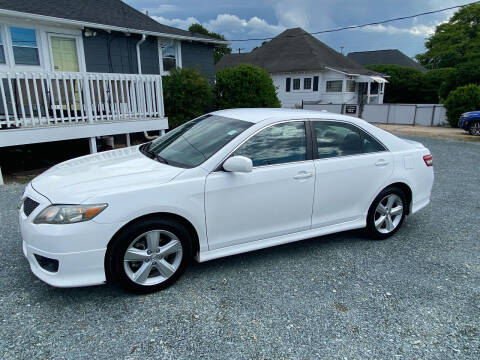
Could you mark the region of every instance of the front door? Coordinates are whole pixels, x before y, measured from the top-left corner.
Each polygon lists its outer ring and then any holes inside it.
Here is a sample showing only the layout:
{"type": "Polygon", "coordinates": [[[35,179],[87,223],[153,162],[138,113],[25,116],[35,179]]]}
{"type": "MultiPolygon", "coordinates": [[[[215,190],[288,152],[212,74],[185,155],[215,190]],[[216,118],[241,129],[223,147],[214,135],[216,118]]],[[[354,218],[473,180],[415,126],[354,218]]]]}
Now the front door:
{"type": "Polygon", "coordinates": [[[213,172],[206,178],[205,204],[208,241],[210,250],[254,241],[306,230],[310,228],[314,189],[314,165],[310,155],[310,147],[307,143],[305,121],[293,121],[273,125],[262,130],[253,136],[237,149],[233,155],[241,155],[251,158],[254,166],[252,173],[233,173],[222,171],[213,172]]]}
{"type": "Polygon", "coordinates": [[[79,67],[76,40],[75,38],[71,37],[53,36],[53,34],[50,38],[52,54],[53,62],[53,67],[55,71],[68,72],[79,72],[79,67]]]}

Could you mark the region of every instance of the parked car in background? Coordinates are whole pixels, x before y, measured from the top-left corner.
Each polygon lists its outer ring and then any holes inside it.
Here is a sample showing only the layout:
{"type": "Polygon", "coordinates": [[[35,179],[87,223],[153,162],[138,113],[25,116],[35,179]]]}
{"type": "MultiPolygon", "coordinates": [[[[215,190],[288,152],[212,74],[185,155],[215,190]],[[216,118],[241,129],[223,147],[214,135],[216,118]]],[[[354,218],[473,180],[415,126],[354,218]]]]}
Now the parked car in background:
{"type": "Polygon", "coordinates": [[[458,123],[458,127],[464,129],[464,130],[469,132],[471,135],[475,135],[479,136],[480,134],[480,111],[470,111],[472,112],[467,112],[462,114],[459,119],[458,123]]]}
{"type": "Polygon", "coordinates": [[[214,112],[195,119],[146,144],[77,158],[55,166],[33,180],[26,188],[19,214],[24,253],[34,274],[52,286],[67,287],[91,285],[112,281],[130,291],[143,293],[162,289],[176,281],[193,257],[199,262],[346,230],[365,228],[371,238],[384,239],[398,231],[406,215],[415,213],[429,203],[434,176],[432,154],[422,144],[399,138],[360,119],[321,111],[278,109],[234,109],[214,112]]]}

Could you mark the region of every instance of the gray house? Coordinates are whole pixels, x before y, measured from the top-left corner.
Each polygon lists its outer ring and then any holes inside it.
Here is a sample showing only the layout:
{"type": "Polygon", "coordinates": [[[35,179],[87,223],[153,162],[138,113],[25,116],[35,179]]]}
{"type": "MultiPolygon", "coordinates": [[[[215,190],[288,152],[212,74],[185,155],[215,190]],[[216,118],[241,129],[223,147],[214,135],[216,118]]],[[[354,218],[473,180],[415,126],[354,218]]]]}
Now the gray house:
{"type": "Polygon", "coordinates": [[[168,75],[170,70],[176,67],[198,67],[213,83],[214,79],[214,47],[229,44],[217,39],[163,25],[119,0],[0,0],[0,147],[78,138],[89,138],[92,152],[96,151],[95,137],[99,136],[168,129],[168,125],[163,106],[162,75],[168,75]]]}

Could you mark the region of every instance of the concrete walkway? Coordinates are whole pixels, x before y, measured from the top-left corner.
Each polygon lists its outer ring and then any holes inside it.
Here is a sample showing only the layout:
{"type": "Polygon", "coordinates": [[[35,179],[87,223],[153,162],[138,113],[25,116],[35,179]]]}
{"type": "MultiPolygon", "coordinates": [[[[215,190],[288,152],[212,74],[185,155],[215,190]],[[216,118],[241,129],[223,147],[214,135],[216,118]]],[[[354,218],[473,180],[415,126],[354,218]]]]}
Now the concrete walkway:
{"type": "Polygon", "coordinates": [[[422,136],[453,140],[471,142],[480,142],[480,136],[472,136],[462,129],[446,127],[436,127],[404,125],[384,124],[373,124],[387,131],[397,134],[422,136]]]}

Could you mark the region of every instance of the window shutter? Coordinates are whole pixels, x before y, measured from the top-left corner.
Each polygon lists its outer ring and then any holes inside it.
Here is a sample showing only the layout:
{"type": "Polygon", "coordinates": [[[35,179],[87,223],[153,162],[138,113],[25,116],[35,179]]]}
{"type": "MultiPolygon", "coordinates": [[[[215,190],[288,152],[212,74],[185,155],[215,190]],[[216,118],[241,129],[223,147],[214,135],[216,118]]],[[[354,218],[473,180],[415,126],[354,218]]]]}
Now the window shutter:
{"type": "Polygon", "coordinates": [[[313,91],[318,91],[319,80],[319,76],[314,76],[313,85],[313,91]]]}
{"type": "Polygon", "coordinates": [[[290,92],[291,80],[291,78],[286,78],[286,92],[290,92]]]}

